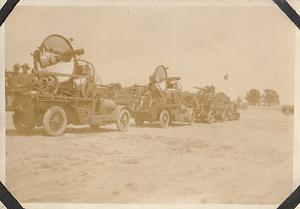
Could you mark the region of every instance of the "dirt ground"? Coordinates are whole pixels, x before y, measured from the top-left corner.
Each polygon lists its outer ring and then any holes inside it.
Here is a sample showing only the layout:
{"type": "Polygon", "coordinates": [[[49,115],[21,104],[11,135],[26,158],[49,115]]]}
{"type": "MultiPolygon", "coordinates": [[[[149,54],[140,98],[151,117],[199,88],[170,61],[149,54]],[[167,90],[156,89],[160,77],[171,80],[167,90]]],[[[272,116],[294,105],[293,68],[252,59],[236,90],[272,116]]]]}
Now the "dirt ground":
{"type": "Polygon", "coordinates": [[[104,127],[99,132],[86,127],[70,127],[63,136],[57,137],[44,136],[42,130],[36,130],[32,136],[19,136],[11,126],[11,121],[7,119],[7,137],[6,141],[7,161],[7,186],[18,199],[23,202],[126,203],[218,203],[275,204],[280,202],[291,192],[292,186],[293,129],[293,115],[282,115],[279,109],[273,108],[253,108],[241,112],[241,120],[223,123],[207,124],[195,124],[191,127],[183,124],[177,124],[165,129],[156,128],[149,125],[143,128],[132,127],[126,132],[115,131],[113,126],[104,127]]]}

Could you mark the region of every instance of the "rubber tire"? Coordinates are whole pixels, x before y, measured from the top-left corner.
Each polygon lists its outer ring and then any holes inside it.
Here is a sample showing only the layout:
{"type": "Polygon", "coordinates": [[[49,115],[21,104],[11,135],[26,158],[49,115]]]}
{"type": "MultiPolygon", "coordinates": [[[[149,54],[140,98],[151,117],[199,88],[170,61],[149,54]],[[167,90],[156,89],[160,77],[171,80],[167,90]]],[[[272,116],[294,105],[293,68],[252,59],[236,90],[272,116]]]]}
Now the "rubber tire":
{"type": "Polygon", "coordinates": [[[67,125],[67,117],[66,113],[62,107],[56,106],[51,106],[53,107],[48,108],[43,117],[43,126],[46,132],[49,136],[58,136],[64,133],[65,130],[67,125]],[[51,130],[49,122],[50,117],[55,113],[60,113],[63,119],[63,121],[62,125],[60,129],[56,131],[51,130]]]}
{"type": "Polygon", "coordinates": [[[208,124],[214,123],[213,122],[215,118],[215,115],[212,110],[208,115],[210,114],[213,114],[213,117],[208,117],[208,116],[205,118],[205,122],[208,124]]]}
{"type": "Polygon", "coordinates": [[[139,118],[135,118],[135,125],[139,127],[142,127],[144,124],[144,120],[143,120],[139,118]]]}
{"type": "Polygon", "coordinates": [[[119,116],[118,115],[118,120],[116,121],[117,129],[120,131],[127,131],[130,124],[130,120],[131,116],[129,111],[127,109],[123,109],[122,111],[121,109],[119,116]],[[121,122],[122,117],[125,113],[126,114],[128,118],[128,121],[126,127],[122,127],[121,122]]]}
{"type": "Polygon", "coordinates": [[[161,128],[167,128],[169,124],[170,120],[170,117],[168,111],[165,110],[161,112],[159,118],[159,124],[161,128]],[[165,116],[167,116],[167,123],[164,123],[163,118],[165,116]]]}
{"type": "Polygon", "coordinates": [[[228,122],[229,121],[236,120],[233,118],[235,118],[233,113],[231,112],[230,111],[227,115],[228,122]]]}
{"type": "Polygon", "coordinates": [[[35,127],[34,124],[26,124],[25,126],[24,122],[23,124],[20,118],[20,113],[15,112],[13,115],[13,123],[16,129],[19,133],[28,133],[32,131],[33,131],[34,127],[35,127]]]}
{"type": "Polygon", "coordinates": [[[226,112],[222,112],[224,113],[220,116],[220,120],[223,122],[225,122],[229,120],[228,116],[227,116],[226,112]]]}

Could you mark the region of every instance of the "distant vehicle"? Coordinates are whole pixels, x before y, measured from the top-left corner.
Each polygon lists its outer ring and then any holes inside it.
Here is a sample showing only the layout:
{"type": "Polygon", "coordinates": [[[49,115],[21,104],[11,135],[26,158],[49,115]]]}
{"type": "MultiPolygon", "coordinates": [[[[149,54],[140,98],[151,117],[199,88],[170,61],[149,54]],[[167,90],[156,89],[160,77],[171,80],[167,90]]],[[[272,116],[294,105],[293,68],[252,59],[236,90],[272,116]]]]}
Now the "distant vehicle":
{"type": "Polygon", "coordinates": [[[218,121],[237,120],[240,118],[240,114],[238,111],[238,106],[234,102],[230,101],[230,98],[223,93],[215,93],[215,89],[214,86],[208,86],[204,87],[194,87],[198,90],[196,93],[192,93],[186,92],[184,99],[184,103],[189,107],[193,107],[196,117],[196,122],[202,122],[211,123],[218,120],[218,121]]]}
{"type": "Polygon", "coordinates": [[[244,103],[243,103],[238,107],[242,110],[247,110],[248,108],[248,106],[246,102],[244,103]]]}
{"type": "Polygon", "coordinates": [[[37,49],[33,52],[33,69],[30,69],[28,65],[22,66],[23,72],[19,72],[20,66],[16,64],[13,72],[6,71],[5,75],[6,95],[6,111],[13,111],[13,122],[16,129],[21,132],[30,132],[36,127],[43,127],[48,135],[53,136],[61,135],[65,130],[68,124],[80,125],[87,124],[94,128],[99,128],[100,125],[115,123],[120,131],[127,131],[131,115],[127,106],[117,105],[114,101],[104,98],[101,91],[101,86],[96,84],[95,79],[95,71],[94,67],[89,61],[80,59],[79,56],[85,53],[83,49],[74,50],[69,40],[59,34],[54,34],[47,37],[37,49]]]}
{"type": "Polygon", "coordinates": [[[282,105],[282,109],[281,107],[282,113],[283,113],[287,115],[292,114],[294,114],[294,105],[282,105]]]}

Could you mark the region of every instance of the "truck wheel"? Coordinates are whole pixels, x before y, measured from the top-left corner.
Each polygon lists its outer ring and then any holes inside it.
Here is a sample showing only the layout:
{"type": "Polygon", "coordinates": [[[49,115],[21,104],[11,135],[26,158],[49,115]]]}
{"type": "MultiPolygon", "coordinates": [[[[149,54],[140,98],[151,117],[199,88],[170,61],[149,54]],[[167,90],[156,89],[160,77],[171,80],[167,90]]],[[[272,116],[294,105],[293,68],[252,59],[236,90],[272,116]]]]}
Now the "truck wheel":
{"type": "Polygon", "coordinates": [[[190,125],[194,124],[195,120],[195,114],[196,113],[192,112],[188,122],[189,126],[190,125]]]}
{"type": "Polygon", "coordinates": [[[235,118],[233,113],[232,112],[228,112],[227,115],[227,120],[231,121],[235,119],[233,118],[235,118]]]}
{"type": "Polygon", "coordinates": [[[29,123],[31,122],[26,121],[21,117],[21,113],[15,112],[13,116],[13,123],[17,131],[21,133],[27,133],[33,130],[34,128],[34,124],[29,123]]]}
{"type": "Polygon", "coordinates": [[[143,126],[144,122],[145,121],[139,118],[135,118],[135,125],[137,126],[141,126],[139,127],[143,126]]]}
{"type": "Polygon", "coordinates": [[[127,109],[123,109],[123,111],[122,109],[119,115],[119,117],[116,123],[118,130],[123,131],[127,131],[130,124],[130,116],[131,118],[129,111],[127,109]]]}
{"type": "Polygon", "coordinates": [[[226,112],[223,112],[221,116],[220,117],[221,121],[224,122],[228,121],[229,117],[228,119],[228,116],[226,112]]]}
{"type": "Polygon", "coordinates": [[[168,127],[170,119],[168,111],[165,110],[161,112],[160,115],[159,120],[160,126],[161,128],[165,128],[168,127]]]}
{"type": "Polygon", "coordinates": [[[45,129],[47,134],[51,136],[58,136],[62,134],[65,130],[67,125],[67,117],[66,113],[62,107],[56,106],[52,106],[46,111],[43,117],[43,123],[44,129],[45,129]]]}
{"type": "Polygon", "coordinates": [[[214,120],[215,119],[215,115],[213,111],[210,111],[207,116],[205,120],[207,122],[205,123],[211,124],[214,120]]]}

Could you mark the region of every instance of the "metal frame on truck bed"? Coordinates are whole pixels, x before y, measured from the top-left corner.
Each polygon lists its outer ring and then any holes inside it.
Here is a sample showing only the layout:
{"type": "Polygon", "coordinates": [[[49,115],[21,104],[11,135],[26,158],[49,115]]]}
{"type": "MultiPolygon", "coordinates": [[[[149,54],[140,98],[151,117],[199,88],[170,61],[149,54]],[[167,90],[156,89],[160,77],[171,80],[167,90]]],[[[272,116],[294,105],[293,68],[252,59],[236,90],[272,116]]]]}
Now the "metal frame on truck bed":
{"type": "Polygon", "coordinates": [[[37,49],[33,52],[33,66],[32,70],[27,64],[20,66],[16,63],[13,71],[6,71],[6,111],[13,111],[13,122],[17,130],[28,133],[36,127],[44,127],[47,134],[53,136],[62,134],[65,130],[68,124],[81,125],[89,125],[93,128],[97,128],[101,125],[116,123],[118,129],[124,131],[128,129],[130,120],[130,113],[127,106],[118,105],[112,100],[107,99],[101,94],[100,87],[96,82],[95,67],[89,62],[78,57],[84,53],[84,49],[74,50],[71,44],[71,41],[58,34],[54,34],[47,37],[37,49]],[[66,73],[60,71],[68,71],[66,73]]]}
{"type": "Polygon", "coordinates": [[[167,72],[167,67],[160,65],[155,69],[154,74],[150,76],[148,85],[140,88],[139,93],[133,104],[131,108],[131,112],[135,120],[135,124],[138,126],[142,126],[145,122],[143,121],[158,122],[160,127],[164,128],[169,126],[170,123],[175,121],[184,122],[188,123],[189,125],[193,124],[195,119],[195,115],[192,109],[187,107],[183,105],[181,100],[181,96],[182,90],[180,82],[179,84],[180,77],[168,77],[167,72]]]}

